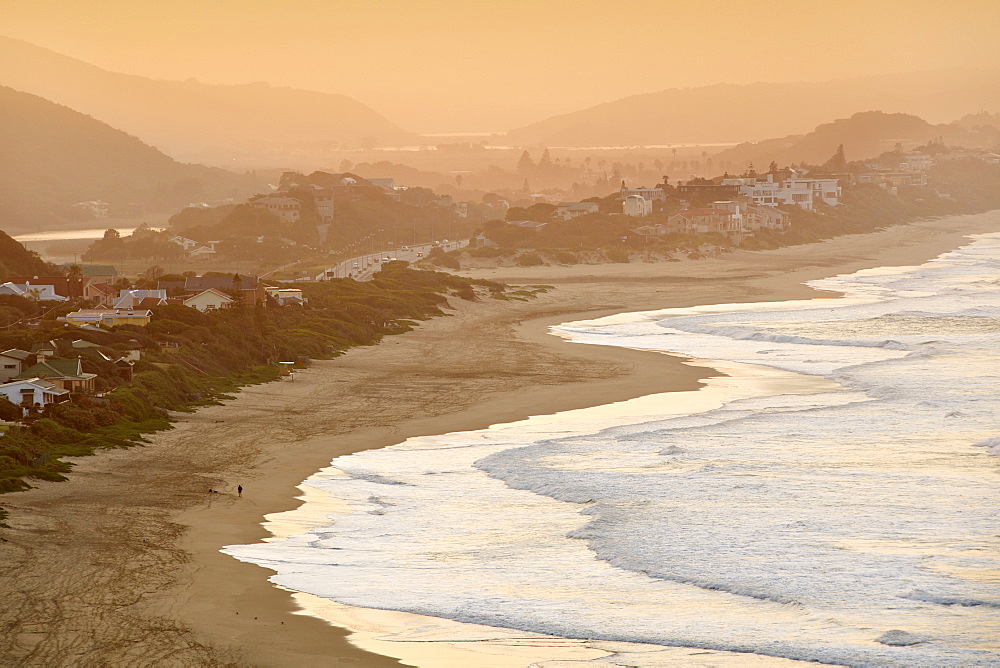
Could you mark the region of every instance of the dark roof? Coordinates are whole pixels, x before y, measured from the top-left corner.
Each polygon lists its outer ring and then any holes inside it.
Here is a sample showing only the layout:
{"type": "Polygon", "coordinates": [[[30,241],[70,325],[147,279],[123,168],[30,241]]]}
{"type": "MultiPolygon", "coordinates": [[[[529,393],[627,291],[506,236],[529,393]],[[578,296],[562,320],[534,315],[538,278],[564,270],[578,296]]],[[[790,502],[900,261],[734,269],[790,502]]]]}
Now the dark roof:
{"type": "Polygon", "coordinates": [[[34,365],[23,371],[17,378],[22,379],[37,377],[62,378],[82,378],[93,377],[93,374],[86,374],[82,372],[82,364],[80,359],[57,359],[51,358],[47,360],[34,365]]]}
{"type": "Polygon", "coordinates": [[[18,349],[11,349],[4,351],[0,352],[0,355],[11,358],[18,359],[23,361],[26,360],[32,356],[30,352],[18,349]]]}

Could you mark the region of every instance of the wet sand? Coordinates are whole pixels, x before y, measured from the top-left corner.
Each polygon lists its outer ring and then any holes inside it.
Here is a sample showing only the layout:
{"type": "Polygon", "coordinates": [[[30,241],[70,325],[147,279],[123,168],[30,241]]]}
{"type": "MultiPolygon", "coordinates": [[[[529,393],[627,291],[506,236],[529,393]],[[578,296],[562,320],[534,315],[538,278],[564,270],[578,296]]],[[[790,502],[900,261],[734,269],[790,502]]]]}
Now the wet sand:
{"type": "Polygon", "coordinates": [[[289,380],[248,388],[227,405],[180,416],[175,429],[154,436],[150,445],[80,459],[69,483],[38,483],[37,489],[0,497],[11,513],[10,529],[0,530],[0,665],[157,665],[377,666],[400,665],[395,660],[360,650],[345,640],[346,632],[313,617],[292,614],[297,608],[290,593],[267,584],[268,571],[218,553],[220,546],[258,541],[268,536],[260,525],[263,515],[297,507],[298,484],[341,454],[398,443],[407,437],[481,428],[534,415],[605,404],[659,392],[694,389],[711,371],[668,356],[607,347],[572,345],[546,333],[549,325],[621,312],[702,304],[811,298],[819,295],[802,282],[872,266],[918,264],[961,244],[964,234],[1000,230],[1000,212],[902,225],[880,232],[765,252],[734,252],[717,259],[674,263],[489,269],[462,273],[520,284],[548,284],[556,288],[530,301],[453,302],[453,315],[428,321],[413,332],[312,365],[289,380]],[[236,484],[244,485],[243,498],[236,497],[236,484]]]}

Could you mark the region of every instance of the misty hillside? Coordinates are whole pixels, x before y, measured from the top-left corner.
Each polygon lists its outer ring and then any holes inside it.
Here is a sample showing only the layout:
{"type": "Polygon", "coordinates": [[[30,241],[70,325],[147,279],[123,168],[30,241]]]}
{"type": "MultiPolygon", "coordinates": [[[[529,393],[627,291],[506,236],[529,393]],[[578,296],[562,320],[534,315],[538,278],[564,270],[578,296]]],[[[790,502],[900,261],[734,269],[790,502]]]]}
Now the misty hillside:
{"type": "Polygon", "coordinates": [[[231,196],[245,178],[220,169],[179,163],[136,138],[81,113],[33,95],[0,86],[0,204],[0,229],[37,229],[54,223],[61,217],[80,216],[69,206],[80,201],[104,200],[115,208],[135,203],[152,210],[169,210],[196,200],[231,196]]]}
{"type": "Polygon", "coordinates": [[[191,79],[183,82],[158,80],[112,72],[22,41],[0,36],[0,84],[39,95],[87,114],[138,137],[172,155],[193,155],[218,146],[227,150],[214,152],[221,156],[236,150],[269,151],[293,149],[297,143],[328,142],[335,147],[345,144],[353,148],[370,141],[383,145],[410,141],[414,138],[365,105],[345,96],[254,83],[243,85],[206,85],[191,79]]]}
{"type": "Polygon", "coordinates": [[[23,245],[12,238],[2,230],[0,230],[0,283],[4,277],[19,276],[45,275],[51,272],[52,268],[35,253],[26,249],[23,245]]]}
{"type": "Polygon", "coordinates": [[[723,84],[694,88],[672,89],[629,97],[575,112],[554,117],[510,131],[508,138],[518,145],[580,146],[645,145],[696,142],[739,142],[806,132],[833,117],[846,116],[863,109],[880,109],[887,112],[903,112],[937,120],[951,119],[984,109],[992,111],[1000,110],[1000,71],[948,71],[876,76],[811,83],[757,83],[746,85],[723,84]]]}
{"type": "Polygon", "coordinates": [[[773,160],[782,165],[804,163],[821,164],[830,158],[842,143],[848,161],[872,158],[894,148],[897,142],[908,148],[940,138],[945,144],[970,148],[990,148],[1000,144],[1000,117],[987,114],[966,117],[954,123],[933,125],[916,116],[901,113],[889,114],[877,111],[859,113],[821,125],[808,134],[744,143],[713,156],[716,160],[733,162],[742,168],[751,162],[758,166],[766,166],[773,160]]]}

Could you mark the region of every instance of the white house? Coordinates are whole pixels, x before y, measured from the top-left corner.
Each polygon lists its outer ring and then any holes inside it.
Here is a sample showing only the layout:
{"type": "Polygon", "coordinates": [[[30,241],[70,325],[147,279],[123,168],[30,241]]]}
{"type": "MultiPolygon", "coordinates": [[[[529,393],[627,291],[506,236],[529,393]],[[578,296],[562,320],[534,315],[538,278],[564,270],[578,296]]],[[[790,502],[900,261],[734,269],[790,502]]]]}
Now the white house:
{"type": "Polygon", "coordinates": [[[639,195],[630,195],[624,199],[623,206],[623,213],[628,216],[639,217],[643,217],[651,215],[652,211],[652,202],[639,195]]]}
{"type": "Polygon", "coordinates": [[[554,216],[566,221],[587,214],[597,213],[599,209],[598,205],[593,202],[560,202],[557,206],[554,216]]]}
{"type": "Polygon", "coordinates": [[[183,305],[196,309],[202,312],[226,308],[232,305],[235,300],[231,297],[220,291],[212,288],[209,288],[197,294],[187,298],[183,301],[183,305]]]}
{"type": "Polygon", "coordinates": [[[821,202],[831,206],[838,206],[841,193],[841,188],[836,178],[818,178],[798,177],[784,180],[781,184],[780,194],[785,204],[797,204],[803,208],[812,209],[814,203],[821,202]],[[809,193],[808,198],[805,193],[809,193]]]}
{"type": "Polygon", "coordinates": [[[23,379],[0,384],[0,395],[16,405],[25,406],[24,415],[28,413],[28,406],[43,408],[52,403],[56,403],[67,400],[70,394],[68,390],[61,389],[54,384],[39,378],[23,379]]]}
{"type": "Polygon", "coordinates": [[[34,285],[29,283],[19,284],[8,282],[0,285],[0,295],[13,295],[20,296],[39,301],[67,301],[70,299],[57,294],[53,285],[34,285]]]}

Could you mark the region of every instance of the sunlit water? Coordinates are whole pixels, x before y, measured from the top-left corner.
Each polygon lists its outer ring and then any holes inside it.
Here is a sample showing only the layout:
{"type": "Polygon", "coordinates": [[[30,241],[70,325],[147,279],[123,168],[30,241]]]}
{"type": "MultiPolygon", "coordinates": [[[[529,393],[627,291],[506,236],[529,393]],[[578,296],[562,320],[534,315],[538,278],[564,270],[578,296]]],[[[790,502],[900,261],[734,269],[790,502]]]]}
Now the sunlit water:
{"type": "Polygon", "coordinates": [[[625,346],[718,361],[734,377],[714,382],[716,393],[655,395],[621,412],[578,412],[479,431],[411,439],[397,446],[342,457],[305,484],[339,505],[309,500],[269,543],[225,548],[233,556],[275,569],[274,583],[351,605],[401,611],[561,636],[723,650],[848,665],[1000,665],[1000,362],[1000,235],[987,235],[922,267],[873,270],[815,282],[816,287],[844,292],[847,299],[665,310],[562,325],[558,333],[580,343],[625,346]]]}

